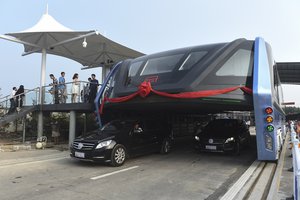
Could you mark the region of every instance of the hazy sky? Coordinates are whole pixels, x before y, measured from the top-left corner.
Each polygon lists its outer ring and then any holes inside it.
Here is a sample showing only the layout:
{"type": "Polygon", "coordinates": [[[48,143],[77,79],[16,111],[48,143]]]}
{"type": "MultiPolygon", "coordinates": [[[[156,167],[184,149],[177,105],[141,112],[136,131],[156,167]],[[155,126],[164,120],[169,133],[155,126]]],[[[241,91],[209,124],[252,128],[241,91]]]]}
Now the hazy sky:
{"type": "MultiPolygon", "coordinates": [[[[279,62],[300,61],[300,0],[285,1],[281,0],[228,0],[224,1],[216,0],[121,0],[47,0],[0,0],[0,34],[18,32],[34,26],[45,12],[47,3],[49,7],[49,14],[66,27],[75,30],[97,30],[112,40],[129,47],[147,54],[183,47],[212,43],[229,42],[238,38],[254,39],[258,36],[263,37],[272,47],[275,60],[279,62]]],[[[0,79],[1,95],[8,95],[12,87],[22,84],[29,89],[37,87],[40,83],[41,54],[33,54],[22,57],[23,45],[0,39],[1,72],[0,79]]],[[[47,55],[47,75],[53,72],[58,78],[61,71],[66,71],[66,82],[71,81],[72,75],[78,71],[81,80],[87,80],[91,73],[95,73],[99,79],[101,75],[100,68],[81,71],[81,65],[71,60],[62,57],[47,55]]],[[[290,87],[284,86],[284,101],[295,101],[300,107],[300,87],[290,87]]],[[[46,75],[46,83],[50,83],[50,79],[46,75]]]]}

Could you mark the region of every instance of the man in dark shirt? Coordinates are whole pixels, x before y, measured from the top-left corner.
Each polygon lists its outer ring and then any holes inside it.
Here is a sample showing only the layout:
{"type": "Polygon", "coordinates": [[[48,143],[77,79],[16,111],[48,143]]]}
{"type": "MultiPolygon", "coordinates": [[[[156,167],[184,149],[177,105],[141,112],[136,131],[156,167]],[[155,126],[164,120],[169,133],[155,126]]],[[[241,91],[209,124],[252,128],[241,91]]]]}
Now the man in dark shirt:
{"type": "Polygon", "coordinates": [[[89,89],[90,93],[89,91],[89,103],[93,103],[95,99],[98,89],[99,82],[98,81],[96,78],[96,76],[97,75],[93,74],[92,73],[91,78],[89,89]]]}

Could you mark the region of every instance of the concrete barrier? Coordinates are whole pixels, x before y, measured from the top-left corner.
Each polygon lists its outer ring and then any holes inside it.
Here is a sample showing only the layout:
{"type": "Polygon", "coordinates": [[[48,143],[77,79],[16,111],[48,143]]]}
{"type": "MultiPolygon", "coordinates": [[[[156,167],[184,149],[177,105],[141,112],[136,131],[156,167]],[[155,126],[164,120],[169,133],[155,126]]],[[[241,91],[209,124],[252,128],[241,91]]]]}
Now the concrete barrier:
{"type": "Polygon", "coordinates": [[[295,200],[299,200],[300,196],[300,187],[299,189],[300,183],[300,155],[299,144],[299,140],[297,137],[297,135],[294,129],[294,125],[295,124],[291,123],[291,128],[290,126],[291,132],[292,151],[293,159],[293,195],[295,200]]]}

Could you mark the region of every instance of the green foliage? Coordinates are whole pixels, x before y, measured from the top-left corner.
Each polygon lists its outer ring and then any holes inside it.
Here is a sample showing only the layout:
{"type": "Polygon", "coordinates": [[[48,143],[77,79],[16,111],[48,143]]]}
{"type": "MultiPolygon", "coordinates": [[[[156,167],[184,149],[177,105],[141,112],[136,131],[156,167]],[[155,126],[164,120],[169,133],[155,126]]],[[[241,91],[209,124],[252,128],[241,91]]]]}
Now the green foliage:
{"type": "MultiPolygon", "coordinates": [[[[69,121],[70,117],[69,113],[57,112],[48,113],[44,112],[43,114],[44,118],[44,123],[43,121],[44,126],[43,135],[45,135],[49,138],[51,138],[52,133],[52,129],[51,124],[57,122],[59,127],[61,138],[62,139],[66,141],[68,140],[69,132],[69,121]]],[[[77,113],[76,116],[76,136],[82,135],[85,131],[88,132],[94,130],[98,128],[98,126],[95,120],[95,117],[93,113],[81,114],[83,113],[77,113]],[[86,128],[84,125],[86,121],[86,128]]],[[[30,132],[37,133],[37,128],[38,112],[33,112],[35,113],[31,113],[29,118],[27,118],[26,126],[28,127],[27,131],[30,132]]]]}
{"type": "Polygon", "coordinates": [[[295,114],[300,113],[300,107],[285,107],[284,110],[286,114],[287,115],[291,114],[295,114]]]}

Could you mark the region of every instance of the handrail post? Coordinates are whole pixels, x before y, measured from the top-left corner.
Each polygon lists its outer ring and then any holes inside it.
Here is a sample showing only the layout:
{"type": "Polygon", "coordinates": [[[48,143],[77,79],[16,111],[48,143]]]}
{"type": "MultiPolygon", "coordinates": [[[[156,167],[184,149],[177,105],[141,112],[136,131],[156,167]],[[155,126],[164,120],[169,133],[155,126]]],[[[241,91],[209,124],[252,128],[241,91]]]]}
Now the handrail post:
{"type": "Polygon", "coordinates": [[[23,123],[22,122],[23,126],[23,132],[22,143],[24,144],[25,143],[26,135],[26,117],[23,117],[22,121],[23,123]]]}
{"type": "Polygon", "coordinates": [[[37,91],[38,95],[38,99],[37,104],[40,105],[41,105],[42,101],[42,95],[41,97],[42,93],[41,91],[42,89],[40,86],[37,91]]]}
{"type": "Polygon", "coordinates": [[[36,92],[35,97],[35,104],[37,105],[40,103],[38,101],[40,93],[40,88],[36,88],[38,89],[35,89],[35,94],[36,92]]]}
{"type": "Polygon", "coordinates": [[[80,103],[81,103],[81,86],[82,82],[79,82],[79,93],[77,98],[80,98],[76,101],[80,103]]]}

